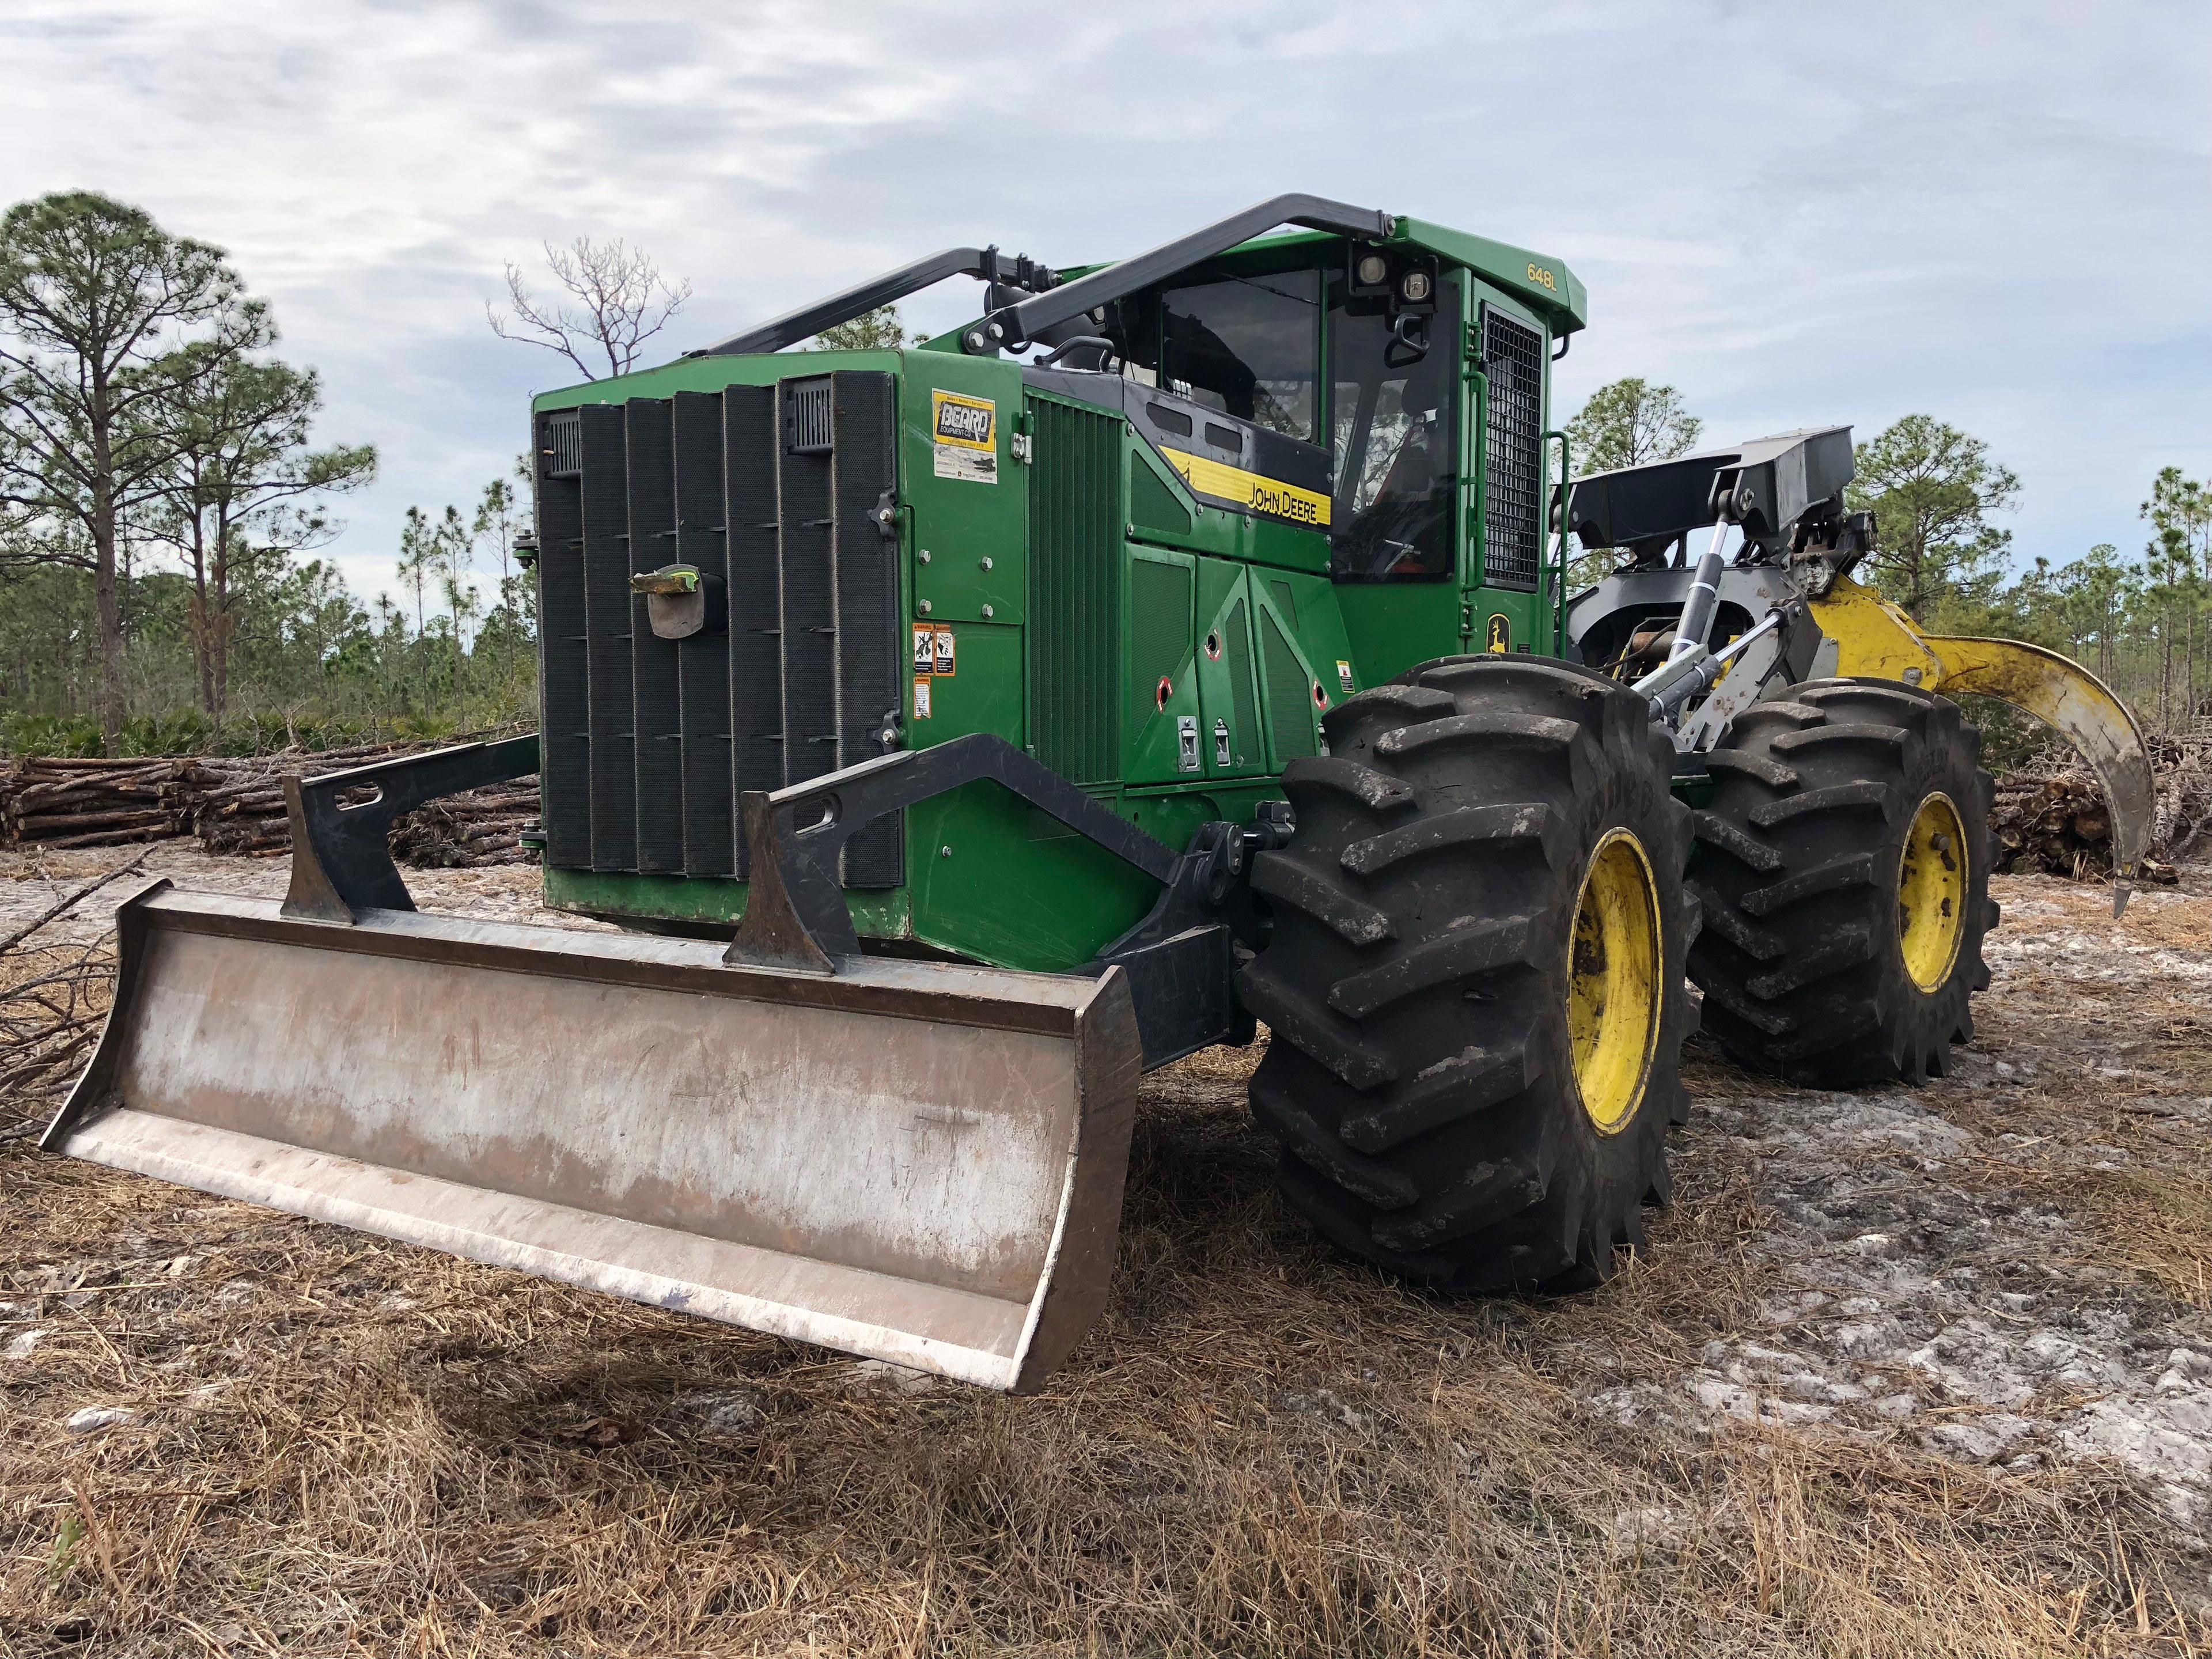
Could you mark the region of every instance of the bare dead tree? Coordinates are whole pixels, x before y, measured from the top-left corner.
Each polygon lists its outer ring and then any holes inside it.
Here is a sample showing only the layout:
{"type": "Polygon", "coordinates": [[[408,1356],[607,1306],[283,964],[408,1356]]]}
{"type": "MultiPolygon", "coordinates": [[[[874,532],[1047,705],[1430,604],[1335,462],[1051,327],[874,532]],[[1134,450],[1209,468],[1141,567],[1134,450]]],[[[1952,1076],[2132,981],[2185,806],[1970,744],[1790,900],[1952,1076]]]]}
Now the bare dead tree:
{"type": "Polygon", "coordinates": [[[507,312],[487,301],[487,318],[495,335],[552,350],[568,360],[590,380],[602,377],[592,361],[604,354],[609,377],[627,374],[635,363],[644,342],[660,331],[693,294],[688,279],[670,284],[643,250],[629,250],[620,238],[603,244],[581,236],[564,250],[545,244],[546,263],[564,296],[542,302],[530,294],[520,266],[507,264],[507,312]]]}

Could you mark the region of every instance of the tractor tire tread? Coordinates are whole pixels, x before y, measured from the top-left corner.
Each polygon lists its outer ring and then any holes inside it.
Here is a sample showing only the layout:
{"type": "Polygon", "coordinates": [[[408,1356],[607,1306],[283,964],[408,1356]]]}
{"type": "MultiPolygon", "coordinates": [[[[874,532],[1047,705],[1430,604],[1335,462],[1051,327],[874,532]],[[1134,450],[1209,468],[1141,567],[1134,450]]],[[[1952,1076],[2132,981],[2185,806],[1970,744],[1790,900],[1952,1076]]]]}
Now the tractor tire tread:
{"type": "Polygon", "coordinates": [[[1727,856],[1701,858],[1692,880],[1708,925],[1688,954],[1689,974],[1703,992],[1704,1027],[1738,1063],[1806,1085],[1831,1088],[1917,1081],[1948,1069],[1950,1045],[1972,1029],[1968,997],[1990,981],[1981,945],[1996,913],[1987,896],[1990,837],[1968,860],[1953,967],[1932,990],[1911,980],[1901,952],[1895,878],[1905,838],[1923,800],[1943,793],[1969,825],[1985,823],[1994,788],[1978,764],[1978,738],[1951,701],[1899,682],[1832,679],[1803,684],[1736,717],[1717,751],[1733,759],[1709,768],[1714,794],[1698,820],[1700,846],[1727,856]],[[1784,765],[1800,775],[1785,793],[1759,763],[1784,765]]]}
{"type": "Polygon", "coordinates": [[[1274,1034],[1249,1086],[1255,1121],[1282,1144],[1277,1181],[1285,1201],[1337,1248],[1396,1275],[1458,1293],[1539,1290],[1602,1279],[1641,1238],[1644,1204],[1666,1190],[1665,1133],[1686,1109],[1678,1052],[1693,1022],[1681,963],[1694,914],[1679,880],[1692,844],[1692,816],[1668,793],[1673,747],[1628,687],[1576,665],[1486,656],[1435,662],[1341,703],[1323,719],[1333,754],[1285,770],[1298,825],[1289,846],[1255,861],[1254,883],[1270,906],[1270,939],[1237,980],[1245,1007],[1274,1034]],[[1607,823],[1629,826],[1645,850],[1662,912],[1659,1025],[1644,1093],[1616,1134],[1599,1134],[1583,1109],[1567,1031],[1565,985],[1584,861],[1607,823]]]}

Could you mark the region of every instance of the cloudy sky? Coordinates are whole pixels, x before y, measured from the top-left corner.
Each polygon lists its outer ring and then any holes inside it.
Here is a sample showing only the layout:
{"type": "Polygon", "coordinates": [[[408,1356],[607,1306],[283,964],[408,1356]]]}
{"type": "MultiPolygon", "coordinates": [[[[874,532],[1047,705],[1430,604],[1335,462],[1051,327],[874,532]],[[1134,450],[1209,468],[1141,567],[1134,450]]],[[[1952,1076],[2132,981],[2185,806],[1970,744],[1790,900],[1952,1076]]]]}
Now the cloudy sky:
{"type": "MultiPolygon", "coordinates": [[[[145,204],[169,228],[222,244],[278,313],[287,355],[325,375],[325,439],[374,441],[383,470],[333,550],[364,594],[385,586],[404,507],[467,503],[522,446],[526,395],[570,380],[553,357],[492,337],[483,318],[505,263],[579,235],[628,237],[697,289],[667,337],[671,355],[924,251],[989,240],[1062,264],[1136,250],[1272,193],[1302,189],[1443,222],[1557,255],[1589,283],[1592,323],[1560,371],[1562,407],[1627,373],[1674,382],[1717,441],[1832,420],[1873,429],[1924,410],[1980,434],[2024,481],[2016,545],[2063,561],[2102,539],[2138,547],[2137,506],[2157,466],[2212,469],[2212,9],[2196,0],[1797,5],[1682,0],[1533,5],[1118,1],[1099,7],[929,3],[351,3],[347,0],[0,0],[0,200],[88,186],[145,204]]],[[[936,326],[966,315],[973,286],[959,282],[908,313],[936,326]]]]}

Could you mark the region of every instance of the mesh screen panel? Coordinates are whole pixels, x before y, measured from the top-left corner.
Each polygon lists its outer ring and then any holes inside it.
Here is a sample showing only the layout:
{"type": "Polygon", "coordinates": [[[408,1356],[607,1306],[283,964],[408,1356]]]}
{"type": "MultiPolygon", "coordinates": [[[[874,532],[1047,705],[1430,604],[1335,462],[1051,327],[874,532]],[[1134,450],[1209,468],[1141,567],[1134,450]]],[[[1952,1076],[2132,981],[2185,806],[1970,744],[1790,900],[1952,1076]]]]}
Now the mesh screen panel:
{"type": "Polygon", "coordinates": [[[1264,753],[1264,734],[1260,727],[1255,690],[1255,678],[1251,653],[1247,602],[1240,597],[1230,611],[1224,623],[1224,656],[1228,667],[1232,703],[1232,756],[1241,757],[1248,763],[1259,760],[1264,753]]]}
{"type": "Polygon", "coordinates": [[[1139,559],[1131,567],[1133,634],[1132,703],[1140,720],[1152,713],[1158,679],[1175,674],[1192,652],[1193,574],[1187,567],[1139,559]]]}
{"type": "Polygon", "coordinates": [[[1485,518],[1484,581],[1491,586],[1530,592],[1537,587],[1541,535],[1540,483],[1542,411],[1541,337],[1534,331],[1493,309],[1485,308],[1484,349],[1489,382],[1485,518]]]}
{"type": "Polygon", "coordinates": [[[1130,488],[1130,519],[1136,526],[1179,535],[1189,534],[1194,526],[1189,513],[1148,466],[1138,463],[1132,465],[1130,488]]]}
{"type": "Polygon", "coordinates": [[[1311,683],[1292,645],[1273,613],[1263,607],[1260,611],[1261,644],[1266,677],[1271,732],[1278,768],[1293,759],[1314,757],[1317,751],[1311,683]]]}

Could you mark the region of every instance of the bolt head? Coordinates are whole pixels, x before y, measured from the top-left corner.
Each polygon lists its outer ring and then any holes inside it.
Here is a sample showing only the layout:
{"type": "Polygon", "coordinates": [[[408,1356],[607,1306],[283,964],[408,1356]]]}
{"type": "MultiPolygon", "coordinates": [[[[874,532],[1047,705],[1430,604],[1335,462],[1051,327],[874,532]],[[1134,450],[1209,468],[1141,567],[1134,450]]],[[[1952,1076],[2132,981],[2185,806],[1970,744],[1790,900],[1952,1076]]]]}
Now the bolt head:
{"type": "Polygon", "coordinates": [[[918,614],[927,616],[932,613],[932,603],[925,599],[917,602],[916,607],[918,614]]]}

